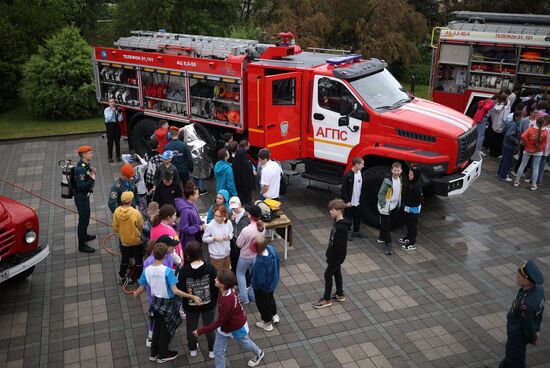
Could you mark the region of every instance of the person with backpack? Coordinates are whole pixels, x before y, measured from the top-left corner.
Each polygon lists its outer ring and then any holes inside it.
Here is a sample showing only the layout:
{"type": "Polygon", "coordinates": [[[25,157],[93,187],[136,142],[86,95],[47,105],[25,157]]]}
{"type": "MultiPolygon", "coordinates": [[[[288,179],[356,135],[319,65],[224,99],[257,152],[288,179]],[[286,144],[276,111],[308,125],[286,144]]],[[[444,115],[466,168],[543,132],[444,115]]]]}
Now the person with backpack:
{"type": "Polygon", "coordinates": [[[193,162],[189,148],[187,144],[183,140],[183,132],[178,136],[179,129],[174,126],[170,126],[170,132],[172,136],[172,140],[165,146],[165,150],[170,150],[173,154],[172,163],[176,168],[178,172],[181,183],[186,183],[189,179],[189,173],[193,171],[193,162]]]}
{"type": "Polygon", "coordinates": [[[396,215],[400,209],[402,194],[402,180],[401,176],[402,172],[402,166],[400,162],[393,162],[391,169],[391,176],[384,179],[378,193],[378,201],[377,205],[380,216],[380,233],[377,242],[385,244],[385,251],[387,255],[393,255],[392,242],[390,230],[391,224],[391,217],[396,215]]]}
{"type": "Polygon", "coordinates": [[[153,201],[158,202],[159,206],[161,207],[166,204],[171,204],[169,205],[175,206],[175,199],[182,196],[182,191],[181,187],[174,181],[173,172],[169,171],[165,171],[163,175],[162,181],[158,184],[155,190],[153,197],[153,201]]]}
{"type": "Polygon", "coordinates": [[[134,168],[128,164],[124,164],[121,168],[120,172],[120,176],[113,184],[111,188],[109,197],[108,202],[108,206],[112,213],[122,204],[121,198],[122,192],[131,192],[135,195],[132,199],[131,206],[135,208],[137,205],[136,197],[137,195],[137,190],[136,186],[133,181],[134,173],[135,175],[134,168]]]}
{"type": "Polygon", "coordinates": [[[89,195],[92,193],[96,178],[95,169],[90,166],[90,162],[93,157],[93,151],[91,146],[80,146],[77,151],[80,158],[74,169],[74,199],[76,207],[78,211],[78,224],[77,228],[78,244],[78,248],[79,252],[88,253],[92,253],[96,251],[86,243],[93,240],[97,237],[87,233],[91,212],[89,195]]]}
{"type": "Polygon", "coordinates": [[[531,190],[533,191],[537,190],[537,184],[539,169],[539,165],[544,152],[545,152],[548,139],[548,130],[543,129],[548,120],[544,121],[540,116],[537,120],[537,127],[529,127],[521,136],[521,137],[525,145],[522,161],[520,166],[514,183],[514,187],[519,187],[521,178],[530,158],[532,158],[531,177],[531,190]]]}

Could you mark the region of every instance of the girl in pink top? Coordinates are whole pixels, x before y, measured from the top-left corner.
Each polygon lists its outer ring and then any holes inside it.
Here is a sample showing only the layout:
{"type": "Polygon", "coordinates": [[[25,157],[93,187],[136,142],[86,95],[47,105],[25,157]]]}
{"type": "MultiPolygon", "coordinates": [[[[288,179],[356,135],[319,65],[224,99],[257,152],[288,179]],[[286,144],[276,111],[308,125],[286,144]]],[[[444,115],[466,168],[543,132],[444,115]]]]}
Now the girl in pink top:
{"type": "Polygon", "coordinates": [[[237,265],[237,271],[236,273],[239,290],[240,299],[242,304],[247,304],[251,301],[256,301],[252,287],[247,290],[246,281],[246,271],[251,272],[256,258],[256,250],[251,248],[253,243],[254,243],[256,236],[264,232],[264,223],[260,220],[261,214],[261,209],[255,205],[245,207],[251,223],[243,229],[236,241],[237,247],[241,249],[237,265]]]}
{"type": "MultiPolygon", "coordinates": [[[[175,207],[169,204],[166,204],[161,207],[158,215],[153,218],[152,223],[151,236],[150,236],[152,240],[157,240],[160,236],[164,235],[168,235],[173,239],[179,241],[178,234],[174,228],[175,221],[177,216],[175,207]]],[[[175,248],[174,254],[178,256],[179,260],[174,256],[174,262],[177,267],[181,266],[182,258],[183,260],[182,248],[181,243],[179,243],[175,248]]]]}

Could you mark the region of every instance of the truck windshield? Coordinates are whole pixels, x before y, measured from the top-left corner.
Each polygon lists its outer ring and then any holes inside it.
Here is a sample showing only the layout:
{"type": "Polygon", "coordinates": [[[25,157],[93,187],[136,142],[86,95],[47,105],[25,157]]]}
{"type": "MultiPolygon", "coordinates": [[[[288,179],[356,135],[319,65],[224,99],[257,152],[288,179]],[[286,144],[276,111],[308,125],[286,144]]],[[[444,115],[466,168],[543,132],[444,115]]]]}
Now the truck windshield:
{"type": "Polygon", "coordinates": [[[371,108],[378,110],[385,110],[398,108],[403,104],[410,101],[412,99],[396,79],[392,76],[390,72],[385,69],[384,70],[375,74],[358,78],[349,82],[357,92],[371,108]]]}

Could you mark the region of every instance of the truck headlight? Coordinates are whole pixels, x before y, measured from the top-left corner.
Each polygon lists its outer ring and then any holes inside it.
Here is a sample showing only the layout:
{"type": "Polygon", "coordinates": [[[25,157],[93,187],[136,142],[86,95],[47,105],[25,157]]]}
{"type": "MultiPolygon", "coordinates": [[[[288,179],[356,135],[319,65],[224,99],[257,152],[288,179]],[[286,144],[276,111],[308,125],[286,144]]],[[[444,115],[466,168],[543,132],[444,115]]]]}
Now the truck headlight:
{"type": "Polygon", "coordinates": [[[25,242],[28,244],[30,244],[37,240],[37,233],[31,230],[25,234],[25,242]]]}

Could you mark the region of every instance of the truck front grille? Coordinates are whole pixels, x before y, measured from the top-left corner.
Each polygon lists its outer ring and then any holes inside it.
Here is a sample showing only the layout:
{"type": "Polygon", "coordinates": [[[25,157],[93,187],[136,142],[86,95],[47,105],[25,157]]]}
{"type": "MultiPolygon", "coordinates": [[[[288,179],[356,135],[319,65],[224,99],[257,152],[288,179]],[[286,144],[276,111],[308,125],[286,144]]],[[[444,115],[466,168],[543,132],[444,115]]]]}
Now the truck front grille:
{"type": "Polygon", "coordinates": [[[475,151],[477,140],[477,129],[474,125],[470,130],[459,137],[458,140],[457,165],[459,165],[469,160],[475,151]]]}
{"type": "Polygon", "coordinates": [[[10,248],[15,242],[15,230],[14,228],[10,229],[0,228],[0,258],[9,253],[10,248]]]}

